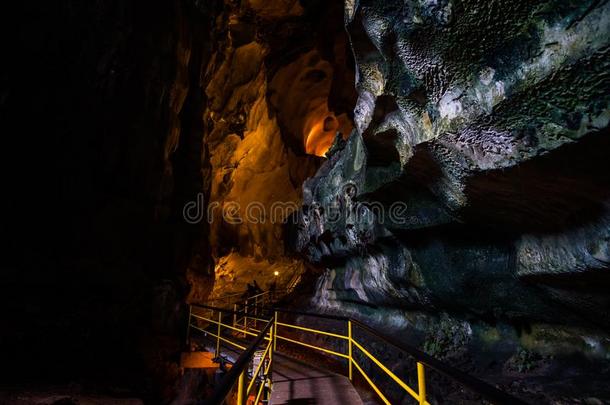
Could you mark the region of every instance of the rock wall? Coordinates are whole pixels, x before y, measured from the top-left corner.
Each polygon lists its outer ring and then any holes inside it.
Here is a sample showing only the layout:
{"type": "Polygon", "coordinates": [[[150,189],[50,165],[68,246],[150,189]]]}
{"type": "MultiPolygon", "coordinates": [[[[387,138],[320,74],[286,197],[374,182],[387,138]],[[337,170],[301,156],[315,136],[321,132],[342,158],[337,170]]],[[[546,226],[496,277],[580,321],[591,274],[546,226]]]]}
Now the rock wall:
{"type": "Polygon", "coordinates": [[[246,284],[256,280],[264,289],[275,281],[279,289],[306,271],[302,261],[288,256],[284,244],[284,222],[301,204],[301,186],[305,179],[313,175],[321,162],[315,155],[322,156],[330,146],[338,131],[346,136],[352,131],[351,111],[355,102],[355,91],[347,89],[337,93],[332,90],[353,81],[353,71],[348,68],[346,62],[350,54],[347,36],[337,22],[342,12],[341,2],[301,4],[297,2],[227,2],[216,30],[227,34],[219,40],[202,81],[206,83],[206,95],[209,101],[204,116],[206,131],[205,141],[211,163],[208,217],[210,224],[210,244],[216,267],[213,297],[246,290],[246,284]]]}
{"type": "Polygon", "coordinates": [[[329,158],[303,188],[304,204],[290,238],[293,249],[324,270],[311,305],[320,309],[351,314],[373,323],[383,324],[404,339],[531,400],[556,401],[609,395],[602,381],[607,377],[610,344],[608,232],[610,173],[606,154],[608,149],[610,5],[604,2],[416,1],[345,1],[345,22],[355,56],[358,99],[354,112],[355,129],[345,144],[337,141],[329,158]]]}
{"type": "Polygon", "coordinates": [[[7,135],[1,172],[3,177],[2,228],[7,240],[0,262],[0,359],[0,381],[9,384],[69,384],[74,395],[95,391],[112,396],[125,394],[163,402],[189,394],[177,381],[179,371],[177,361],[185,331],[185,303],[204,302],[211,295],[245,290],[245,282],[286,282],[304,271],[304,262],[286,256],[282,220],[300,206],[302,181],[315,173],[322,156],[340,130],[346,138],[351,130],[355,98],[353,65],[347,37],[341,24],[343,11],[341,1],[148,1],[101,0],[96,2],[22,3],[2,14],[2,42],[8,56],[0,71],[0,124],[7,135]],[[271,204],[283,203],[277,218],[247,218],[244,210],[250,203],[272,215],[271,204]],[[211,216],[193,222],[185,210],[194,204],[211,216]],[[243,221],[227,221],[222,212],[238,204],[242,208],[232,213],[243,221]]]}
{"type": "Polygon", "coordinates": [[[127,391],[166,401],[176,396],[177,357],[184,328],[183,304],[242,289],[255,278],[264,287],[276,270],[282,283],[312,266],[323,270],[312,303],[320,309],[350,313],[391,327],[389,331],[494,382],[526,395],[544,386],[543,399],[607,395],[609,261],[608,78],[609,4],[601,1],[393,1],[251,0],[102,2],[20,3],[3,15],[2,38],[8,57],[0,72],[0,119],[7,138],[3,168],[2,230],[7,237],[0,275],[2,320],[0,348],[2,382],[87,383],[113,395],[127,391]],[[202,197],[211,221],[185,222],[184,207],[202,197]],[[244,209],[254,204],[271,215],[275,202],[284,204],[282,217],[251,220],[244,209]],[[297,224],[288,235],[281,221],[302,204],[297,224]],[[309,264],[293,257],[287,247],[304,256],[309,264]],[[242,221],[227,221],[226,211],[242,221]]]}
{"type": "Polygon", "coordinates": [[[70,384],[70,391],[98,392],[109,396],[131,396],[166,400],[173,395],[172,383],[177,374],[176,356],[185,333],[182,304],[187,294],[205,297],[211,288],[213,267],[207,242],[207,224],[189,225],[182,218],[183,204],[210,190],[204,181],[207,164],[202,140],[203,124],[201,113],[207,101],[199,73],[209,62],[215,17],[223,10],[217,1],[201,5],[180,1],[127,2],[106,0],[97,2],[19,3],[2,15],[3,47],[9,56],[1,68],[0,104],[2,128],[7,134],[3,164],[2,230],[6,240],[0,266],[0,311],[3,321],[0,334],[0,380],[7,386],[40,388],[58,384],[70,384]]]}

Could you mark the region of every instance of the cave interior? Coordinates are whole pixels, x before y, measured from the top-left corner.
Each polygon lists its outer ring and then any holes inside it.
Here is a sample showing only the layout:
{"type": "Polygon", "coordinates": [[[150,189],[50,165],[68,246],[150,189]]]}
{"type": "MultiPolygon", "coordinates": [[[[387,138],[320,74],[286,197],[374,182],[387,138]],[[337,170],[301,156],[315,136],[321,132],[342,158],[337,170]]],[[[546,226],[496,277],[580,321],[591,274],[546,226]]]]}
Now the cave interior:
{"type": "MultiPolygon", "coordinates": [[[[57,2],[16,2],[1,17],[6,58],[0,69],[0,118],[7,142],[3,159],[2,228],[4,236],[0,273],[0,405],[106,403],[194,404],[205,398],[207,380],[180,368],[189,306],[244,292],[255,280],[263,290],[290,285],[297,286],[282,303],[297,310],[351,316],[530,403],[598,405],[610,400],[610,1],[526,0],[97,0],[57,2]]],[[[481,403],[446,389],[431,397],[431,403],[481,403]]],[[[403,367],[402,354],[380,353],[392,368],[403,367]]],[[[392,403],[407,403],[404,395],[391,390],[392,403]]]]}

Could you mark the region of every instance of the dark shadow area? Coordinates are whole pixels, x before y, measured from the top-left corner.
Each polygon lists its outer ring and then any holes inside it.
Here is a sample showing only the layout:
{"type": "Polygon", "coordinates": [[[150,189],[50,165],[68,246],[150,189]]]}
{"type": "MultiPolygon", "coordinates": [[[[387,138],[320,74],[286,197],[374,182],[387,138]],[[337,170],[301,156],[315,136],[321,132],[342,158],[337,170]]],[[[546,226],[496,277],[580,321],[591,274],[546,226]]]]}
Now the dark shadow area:
{"type": "MultiPolygon", "coordinates": [[[[3,64],[0,73],[0,122],[8,135],[4,148],[6,155],[2,160],[2,230],[5,240],[0,261],[0,360],[0,382],[7,385],[44,386],[48,384],[74,384],[89,392],[102,392],[112,396],[150,398],[164,395],[160,380],[178,347],[184,323],[179,302],[189,288],[181,276],[194,242],[202,231],[186,227],[179,213],[173,212],[193,191],[189,184],[200,171],[185,154],[201,154],[196,143],[184,143],[174,162],[182,180],[167,177],[165,151],[169,128],[183,123],[170,123],[170,90],[176,78],[176,49],[180,30],[204,41],[209,30],[208,21],[185,2],[105,0],[93,3],[77,1],[16,3],[2,15],[3,48],[12,57],[3,64]]],[[[201,131],[187,122],[200,113],[187,109],[182,116],[186,131],[201,131]]],[[[204,63],[203,51],[193,55],[192,63],[204,63]]]]}
{"type": "Polygon", "coordinates": [[[596,221],[604,211],[604,205],[610,197],[610,162],[605,155],[610,148],[610,132],[607,128],[602,131],[592,133],[576,143],[565,145],[533,161],[528,161],[509,169],[475,174],[467,183],[465,193],[469,199],[469,204],[463,213],[464,219],[469,222],[529,232],[555,232],[596,221]]]}
{"type": "Polygon", "coordinates": [[[286,405],[314,405],[318,404],[317,400],[313,398],[302,398],[298,399],[295,399],[285,402],[286,405]]]}

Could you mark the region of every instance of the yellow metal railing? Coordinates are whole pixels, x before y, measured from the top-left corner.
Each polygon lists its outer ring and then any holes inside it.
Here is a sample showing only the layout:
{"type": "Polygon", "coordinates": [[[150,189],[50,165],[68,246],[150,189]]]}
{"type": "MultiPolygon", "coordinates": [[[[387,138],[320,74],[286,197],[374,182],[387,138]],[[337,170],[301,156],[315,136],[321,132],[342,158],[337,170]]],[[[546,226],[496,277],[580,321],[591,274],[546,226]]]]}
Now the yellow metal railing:
{"type": "Polygon", "coordinates": [[[266,319],[267,327],[257,333],[252,332],[252,328],[239,328],[236,323],[229,324],[223,321],[223,313],[227,314],[226,310],[210,307],[198,307],[197,312],[193,312],[193,305],[189,311],[189,329],[197,330],[216,339],[215,350],[215,357],[218,358],[221,354],[221,343],[223,342],[235,348],[246,351],[247,347],[242,345],[240,341],[235,341],[223,335],[223,330],[227,330],[248,336],[258,337],[262,342],[266,342],[262,354],[258,359],[258,363],[251,376],[248,376],[248,368],[244,367],[240,372],[237,384],[237,405],[245,405],[254,389],[254,402],[247,402],[251,404],[262,404],[268,401],[272,384],[270,373],[273,361],[274,322],[266,319]],[[205,324],[200,326],[199,321],[205,324]],[[214,332],[209,329],[210,325],[214,332]]]}
{"type": "Polygon", "coordinates": [[[360,351],[420,404],[429,404],[426,400],[426,382],[425,378],[424,365],[418,361],[417,366],[417,378],[418,386],[417,391],[412,388],[388,368],[357,341],[353,338],[353,323],[351,319],[346,319],[346,334],[335,333],[288,323],[278,321],[279,314],[276,310],[273,317],[276,327],[275,339],[285,341],[348,360],[348,378],[353,382],[353,366],[357,369],[371,387],[378,395],[385,404],[392,404],[363,368],[354,358],[354,347],[360,351]],[[280,335],[280,328],[286,328],[321,336],[326,336],[342,340],[347,341],[347,352],[343,353],[327,348],[304,342],[284,336],[280,335]]]}
{"type": "MultiPolygon", "coordinates": [[[[206,316],[193,312],[191,307],[189,324],[191,328],[203,332],[216,339],[215,352],[215,358],[220,355],[221,341],[244,351],[246,347],[222,335],[223,328],[240,334],[244,336],[257,336],[260,332],[254,325],[259,322],[273,323],[269,333],[265,338],[268,342],[265,348],[264,353],[248,385],[244,387],[246,378],[244,369],[238,383],[237,403],[242,405],[257,381],[256,377],[265,363],[265,359],[269,359],[263,373],[264,376],[268,376],[272,362],[273,352],[277,346],[277,339],[348,360],[348,378],[353,381],[352,367],[356,368],[373,389],[386,404],[392,404],[354,358],[353,348],[357,348],[415,399],[421,404],[427,404],[425,393],[425,377],[423,364],[417,362],[418,388],[418,393],[386,367],[373,355],[354,339],[352,333],[352,320],[347,321],[347,334],[341,334],[278,321],[278,312],[276,311],[271,319],[259,318],[255,316],[249,316],[247,312],[243,312],[243,317],[238,317],[239,313],[235,311],[232,315],[232,324],[224,323],[222,318],[223,312],[218,310],[209,309],[210,315],[206,316]],[[348,342],[348,351],[344,353],[280,335],[279,328],[296,330],[302,332],[339,339],[348,342]],[[215,326],[215,333],[192,323],[193,319],[203,321],[215,326]],[[245,320],[242,325],[241,320],[245,320]]],[[[260,385],[254,404],[258,404],[265,384],[271,386],[270,380],[260,385]]],[[[254,311],[254,307],[245,306],[246,310],[254,311]]]]}
{"type": "Polygon", "coordinates": [[[466,387],[492,400],[492,403],[503,403],[519,404],[523,402],[483,382],[465,374],[411,347],[405,346],[357,321],[347,318],[285,310],[271,310],[246,304],[236,304],[234,309],[243,308],[243,312],[212,309],[209,317],[189,310],[189,327],[206,333],[216,339],[216,358],[220,355],[221,341],[242,350],[247,350],[243,345],[222,335],[223,329],[242,335],[255,337],[261,342],[266,342],[261,359],[250,380],[246,386],[247,377],[245,369],[238,378],[238,405],[243,405],[258,380],[259,387],[253,404],[258,404],[263,395],[268,395],[272,384],[270,372],[278,340],[297,345],[347,360],[348,366],[347,374],[350,381],[354,379],[353,371],[354,367],[385,404],[393,404],[366,371],[363,363],[356,359],[356,353],[360,353],[359,359],[367,360],[411,397],[420,405],[429,404],[427,397],[426,368],[431,368],[451,378],[466,387]],[[413,376],[417,384],[416,388],[409,385],[367,349],[362,341],[354,337],[354,327],[359,330],[377,337],[397,348],[408,353],[414,358],[416,366],[413,376]],[[327,331],[279,320],[280,313],[301,315],[331,319],[345,324],[345,332],[327,331]],[[338,351],[339,344],[329,348],[306,342],[302,338],[305,334],[328,337],[344,343],[345,350],[338,351]],[[213,332],[197,324],[192,324],[193,319],[207,323],[207,327],[216,327],[213,332]],[[299,339],[285,333],[288,329],[299,333],[299,339]],[[223,322],[223,313],[231,315],[231,323],[223,322]]]}
{"type": "Polygon", "coordinates": [[[280,297],[285,296],[293,292],[296,286],[300,281],[301,277],[299,276],[294,277],[282,288],[272,290],[264,291],[256,295],[248,296],[246,291],[234,293],[226,295],[214,297],[206,301],[206,305],[226,309],[236,306],[242,306],[246,305],[258,308],[262,306],[271,305],[280,297]]]}

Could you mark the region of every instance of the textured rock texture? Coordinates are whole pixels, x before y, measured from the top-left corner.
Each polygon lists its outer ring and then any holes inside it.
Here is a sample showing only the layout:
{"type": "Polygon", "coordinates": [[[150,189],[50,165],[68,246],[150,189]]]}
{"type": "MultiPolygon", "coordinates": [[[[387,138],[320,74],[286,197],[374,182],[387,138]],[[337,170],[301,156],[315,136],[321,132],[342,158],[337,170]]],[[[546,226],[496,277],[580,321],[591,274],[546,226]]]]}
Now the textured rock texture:
{"type": "MultiPolygon", "coordinates": [[[[166,403],[179,394],[177,354],[184,331],[183,302],[203,302],[212,292],[218,296],[279,271],[284,282],[310,265],[287,255],[287,244],[324,272],[317,282],[314,304],[323,309],[352,313],[461,366],[536,400],[555,398],[562,403],[607,396],[610,239],[608,136],[610,5],[604,1],[345,0],[269,0],[78,1],[54,2],[14,2],[15,10],[1,14],[6,61],[0,70],[0,118],[4,136],[2,230],[6,240],[0,260],[0,380],[4,383],[83,384],[65,394],[139,397],[166,403]],[[275,202],[304,207],[289,235],[277,220],[249,221],[243,209],[254,202],[268,213],[275,202]],[[212,222],[187,223],[182,208],[201,197],[212,209],[212,222]],[[239,223],[230,223],[219,215],[237,202],[239,223]]],[[[384,357],[406,367],[397,354],[385,350],[384,357]]]]}
{"type": "Polygon", "coordinates": [[[18,2],[0,16],[1,40],[8,58],[0,67],[0,125],[7,136],[1,170],[3,188],[1,229],[6,240],[0,259],[0,381],[4,384],[84,384],[73,395],[97,394],[142,397],[152,403],[169,403],[188,383],[178,384],[178,361],[185,330],[185,303],[201,303],[211,295],[245,290],[245,282],[280,274],[279,285],[304,271],[303,261],[286,257],[282,219],[300,206],[302,181],[315,173],[322,156],[340,130],[346,138],[353,126],[351,120],[356,97],[348,37],[342,27],[342,1],[104,0],[90,2],[68,0],[58,3],[18,2]],[[250,220],[240,209],[241,223],[231,223],[218,214],[237,203],[244,209],[252,202],[267,212],[274,201],[284,203],[283,216],[250,220]],[[185,220],[185,209],[195,201],[203,212],[209,205],[212,222],[185,220]]]}
{"type": "Polygon", "coordinates": [[[347,60],[351,54],[347,36],[338,22],[342,13],[342,2],[301,4],[297,1],[227,3],[214,29],[221,34],[202,80],[206,85],[207,107],[204,112],[205,132],[204,140],[210,163],[210,191],[208,209],[211,226],[209,233],[216,278],[212,296],[221,296],[230,292],[241,292],[255,279],[263,288],[275,281],[280,288],[305,271],[303,262],[287,256],[284,244],[284,221],[302,204],[301,186],[305,179],[313,175],[319,166],[321,160],[313,155],[323,156],[339,131],[346,136],[352,131],[351,116],[356,97],[354,89],[344,85],[353,82],[354,71],[348,68],[347,60]]]}
{"type": "Polygon", "coordinates": [[[609,395],[601,381],[607,378],[610,322],[609,229],[610,166],[607,159],[610,112],[610,3],[595,1],[397,1],[363,0],[345,2],[345,23],[356,59],[356,85],[359,97],[354,112],[355,129],[344,146],[337,144],[328,160],[303,187],[304,205],[290,238],[294,249],[326,271],[319,279],[313,305],[323,309],[352,313],[367,320],[391,325],[396,334],[408,328],[410,339],[439,357],[459,353],[459,364],[498,382],[514,379],[522,382],[508,388],[529,398],[584,398],[589,395],[609,395]],[[594,375],[579,387],[569,375],[594,375]],[[543,388],[544,393],[533,394],[527,383],[543,388]],[[533,364],[515,367],[514,362],[533,364]]]}

